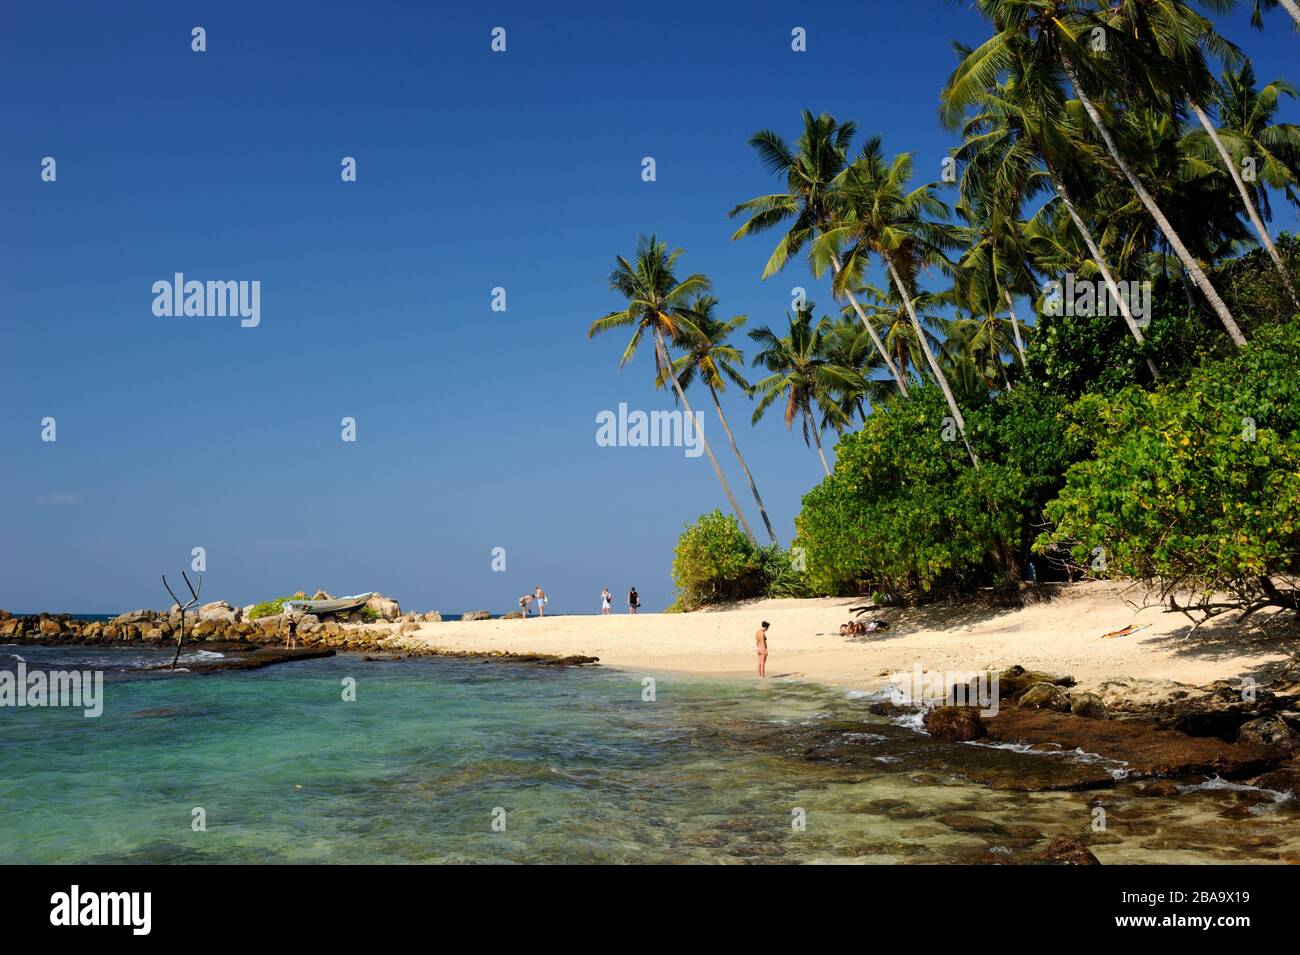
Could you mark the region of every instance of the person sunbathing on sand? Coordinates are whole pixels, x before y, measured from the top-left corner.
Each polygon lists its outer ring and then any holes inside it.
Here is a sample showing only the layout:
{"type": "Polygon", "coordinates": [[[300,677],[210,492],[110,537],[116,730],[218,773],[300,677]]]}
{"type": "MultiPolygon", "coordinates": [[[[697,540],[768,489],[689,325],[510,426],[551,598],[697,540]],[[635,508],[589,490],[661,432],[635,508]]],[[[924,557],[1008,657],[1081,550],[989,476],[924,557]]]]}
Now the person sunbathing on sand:
{"type": "Polygon", "coordinates": [[[757,672],[759,678],[765,678],[765,666],[768,655],[768,649],[766,635],[768,629],[770,625],[767,621],[763,621],[760,628],[756,632],[757,658],[757,672]]]}

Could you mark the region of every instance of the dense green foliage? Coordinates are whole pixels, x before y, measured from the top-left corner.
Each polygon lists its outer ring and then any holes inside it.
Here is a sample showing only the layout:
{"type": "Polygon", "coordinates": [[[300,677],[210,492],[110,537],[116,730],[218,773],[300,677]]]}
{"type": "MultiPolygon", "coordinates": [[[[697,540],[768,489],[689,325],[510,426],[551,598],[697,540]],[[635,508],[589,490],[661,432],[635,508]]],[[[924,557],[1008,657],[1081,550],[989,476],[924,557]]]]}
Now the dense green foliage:
{"type": "Polygon", "coordinates": [[[766,596],[804,596],[807,588],[791,553],[776,547],[756,547],[744,533],[734,517],[715,510],[702,516],[686,527],[676,546],[672,571],[678,595],[673,609],[688,610],[710,603],[766,596]]]}
{"type": "Polygon", "coordinates": [[[1035,524],[1079,444],[1065,437],[1061,401],[1027,388],[1016,389],[969,412],[971,436],[982,466],[973,470],[948,421],[946,404],[936,388],[926,387],[876,409],[860,430],[840,440],[834,473],[806,495],[797,522],[799,545],[805,548],[809,584],[817,592],[850,593],[928,589],[938,584],[978,583],[1020,578],[1035,524]]]}
{"type": "Polygon", "coordinates": [[[291,595],[256,604],[246,616],[250,620],[277,615],[283,612],[283,606],[286,601],[296,599],[291,595]]]}
{"type": "Polygon", "coordinates": [[[1233,582],[1300,570],[1300,354],[1300,321],[1261,331],[1245,351],[1197,368],[1184,385],[1148,392],[1132,386],[1112,396],[1087,395],[1073,407],[1071,432],[1094,447],[1093,455],[1069,469],[1063,491],[1046,509],[1055,526],[1041,541],[1071,543],[1075,560],[1090,567],[1103,554],[1107,572],[1149,580],[1173,581],[1188,589],[1233,586],[1233,582]]]}

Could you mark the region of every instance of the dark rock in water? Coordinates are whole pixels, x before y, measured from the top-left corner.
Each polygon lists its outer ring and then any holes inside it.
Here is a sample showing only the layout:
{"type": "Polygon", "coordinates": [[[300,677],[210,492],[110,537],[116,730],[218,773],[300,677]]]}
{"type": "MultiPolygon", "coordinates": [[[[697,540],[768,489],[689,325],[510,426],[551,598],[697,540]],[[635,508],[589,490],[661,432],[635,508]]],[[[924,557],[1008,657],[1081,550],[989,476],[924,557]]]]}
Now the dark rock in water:
{"type": "Polygon", "coordinates": [[[889,717],[895,717],[915,714],[920,711],[921,707],[915,704],[896,703],[891,701],[879,701],[868,705],[868,712],[874,715],[889,717]]]}
{"type": "Polygon", "coordinates": [[[1020,695],[1018,702],[1019,707],[1027,709],[1046,709],[1061,712],[1068,712],[1070,708],[1070,696],[1062,687],[1048,682],[1038,682],[1031,686],[1020,695]]]}
{"type": "Polygon", "coordinates": [[[377,653],[375,654],[367,654],[363,656],[363,662],[388,662],[400,660],[404,658],[399,654],[383,653],[377,653]]]}
{"type": "Polygon", "coordinates": [[[978,710],[974,707],[942,706],[928,710],[923,719],[923,724],[930,735],[938,739],[962,742],[978,740],[988,735],[978,710]]]}
{"type": "Polygon", "coordinates": [[[1293,759],[1292,761],[1277,768],[1253,780],[1253,785],[1276,792],[1289,793],[1294,797],[1300,797],[1300,759],[1293,759]]]}
{"type": "MultiPolygon", "coordinates": [[[[276,664],[301,660],[335,656],[335,650],[314,648],[286,649],[279,647],[262,647],[243,654],[237,658],[190,664],[185,668],[190,674],[235,670],[246,670],[257,669],[276,664]]],[[[169,672],[169,666],[155,667],[151,672],[169,672]]]]}
{"type": "Polygon", "coordinates": [[[1158,777],[1219,776],[1225,779],[1242,779],[1267,771],[1283,761],[1285,753],[1279,749],[1246,743],[1230,744],[1214,738],[1190,737],[1172,730],[1161,729],[1151,720],[1133,719],[1100,721],[1043,710],[1004,708],[994,717],[984,720],[991,738],[1000,741],[1052,742],[1067,750],[1080,750],[1125,763],[1138,774],[1158,777]]]}
{"type": "Polygon", "coordinates": [[[1094,719],[1107,719],[1109,715],[1104,701],[1094,693],[1080,693],[1070,695],[1070,712],[1078,716],[1094,719]]]}
{"type": "Polygon", "coordinates": [[[1177,784],[1169,780],[1157,780],[1146,784],[1137,791],[1137,796],[1165,798],[1175,797],[1181,794],[1177,784]]]}
{"type": "Polygon", "coordinates": [[[1036,854],[1035,861],[1044,864],[1071,865],[1100,865],[1100,862],[1084,843],[1077,839],[1062,836],[1055,839],[1043,850],[1036,854]]]}
{"type": "Polygon", "coordinates": [[[938,822],[956,831],[971,833],[988,833],[997,832],[1001,827],[997,822],[983,817],[969,814],[954,813],[937,817],[938,822]]]}
{"type": "Polygon", "coordinates": [[[1294,744],[1295,736],[1285,721],[1279,717],[1273,716],[1250,720],[1240,726],[1237,736],[1238,741],[1266,746],[1277,746],[1288,748],[1294,744]]]}

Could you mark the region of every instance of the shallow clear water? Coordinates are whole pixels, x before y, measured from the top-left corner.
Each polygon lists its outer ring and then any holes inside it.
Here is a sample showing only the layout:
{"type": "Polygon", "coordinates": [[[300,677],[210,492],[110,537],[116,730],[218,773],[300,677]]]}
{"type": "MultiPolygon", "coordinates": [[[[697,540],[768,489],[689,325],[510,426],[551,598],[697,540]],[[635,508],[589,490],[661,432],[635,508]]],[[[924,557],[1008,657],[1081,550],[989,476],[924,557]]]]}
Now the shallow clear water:
{"type": "Polygon", "coordinates": [[[0,862],[696,862],[769,861],[968,862],[1018,859],[1060,834],[1086,837],[1103,862],[1300,861],[1300,811],[1264,792],[1213,787],[1190,790],[1176,798],[1138,798],[1133,782],[1094,792],[1015,793],[970,784],[966,773],[1016,775],[1068,758],[941,743],[865,712],[865,702],[820,688],[790,683],[720,682],[658,674],[654,702],[643,701],[643,675],[600,669],[551,669],[450,659],[368,662],[351,655],[239,672],[173,677],[141,673],[163,652],[0,647],[0,669],[15,669],[17,653],[32,668],[107,667],[104,715],[88,720],[75,708],[0,708],[0,862]],[[1107,812],[1105,832],[1091,830],[1098,801],[1107,812]],[[196,806],[206,811],[206,832],[191,828],[196,806]],[[342,700],[346,678],[356,680],[356,702],[342,700]]]}

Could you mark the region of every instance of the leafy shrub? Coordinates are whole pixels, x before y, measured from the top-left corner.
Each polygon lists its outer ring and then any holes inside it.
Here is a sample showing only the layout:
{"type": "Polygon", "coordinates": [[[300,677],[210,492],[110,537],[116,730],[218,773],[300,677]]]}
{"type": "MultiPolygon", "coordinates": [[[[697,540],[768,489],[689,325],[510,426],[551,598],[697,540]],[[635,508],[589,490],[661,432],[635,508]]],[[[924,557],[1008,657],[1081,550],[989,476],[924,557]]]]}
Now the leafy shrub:
{"type": "Polygon", "coordinates": [[[759,549],[752,544],[734,517],[715,509],[686,527],[675,548],[672,570],[673,580],[678,592],[677,604],[684,610],[710,603],[759,596],[765,591],[759,549]]]}
{"type": "Polygon", "coordinates": [[[838,442],[835,472],[805,496],[797,522],[799,544],[805,548],[809,586],[817,593],[850,594],[926,590],[938,584],[972,584],[1018,577],[1033,540],[1032,527],[1059,485],[1067,466],[1081,453],[1081,442],[1064,440],[1063,402],[1023,385],[997,399],[967,411],[968,432],[982,464],[974,470],[962,445],[944,425],[950,411],[936,386],[916,387],[908,398],[895,398],[876,407],[861,429],[838,442]]]}
{"type": "Polygon", "coordinates": [[[291,595],[256,604],[248,613],[247,619],[256,619],[264,617],[277,615],[283,612],[283,606],[286,601],[296,599],[291,595]]]}
{"type": "Polygon", "coordinates": [[[381,619],[379,612],[373,608],[368,606],[364,606],[359,611],[364,620],[368,622],[374,622],[381,619]]]}
{"type": "Polygon", "coordinates": [[[715,510],[702,516],[686,527],[676,546],[672,574],[678,594],[672,610],[690,610],[707,604],[765,596],[805,596],[809,593],[804,575],[796,568],[794,554],[776,546],[756,547],[744,533],[734,516],[715,510]]]}
{"type": "Polygon", "coordinates": [[[1101,548],[1107,572],[1173,584],[1179,588],[1231,587],[1232,583],[1300,569],[1300,347],[1300,319],[1285,326],[1262,326],[1245,350],[1199,367],[1184,385],[1149,393],[1130,387],[1111,397],[1087,395],[1072,408],[1072,431],[1095,446],[1095,455],[1072,466],[1059,496],[1047,509],[1055,528],[1039,538],[1039,545],[1070,543],[1075,561],[1084,564],[1101,548]]]}

